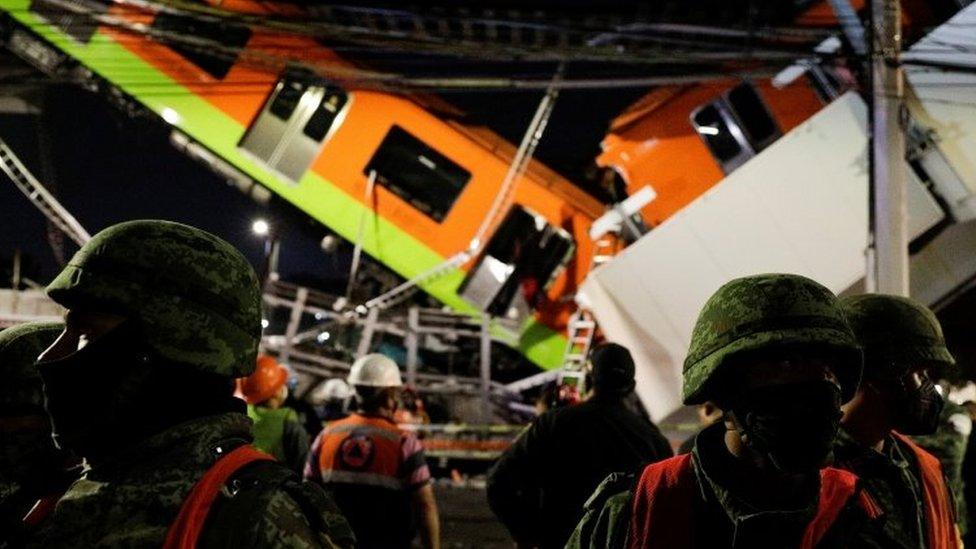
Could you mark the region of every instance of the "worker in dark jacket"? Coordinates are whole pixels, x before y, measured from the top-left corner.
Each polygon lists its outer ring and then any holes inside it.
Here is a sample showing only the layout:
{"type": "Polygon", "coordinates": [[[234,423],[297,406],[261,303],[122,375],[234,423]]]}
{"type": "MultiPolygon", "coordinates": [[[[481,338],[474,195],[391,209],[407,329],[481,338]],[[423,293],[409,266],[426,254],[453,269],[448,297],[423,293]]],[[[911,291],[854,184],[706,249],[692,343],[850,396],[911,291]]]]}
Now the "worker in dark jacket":
{"type": "Polygon", "coordinates": [[[490,473],[487,493],[491,507],[521,546],[563,547],[583,513],[583,505],[595,488],[609,473],[635,469],[641,464],[665,459],[673,454],[671,447],[656,426],[628,409],[623,401],[635,388],[635,363],[626,348],[615,344],[604,344],[594,348],[590,356],[593,389],[590,398],[581,404],[549,411],[541,416],[505,453],[490,473]]]}

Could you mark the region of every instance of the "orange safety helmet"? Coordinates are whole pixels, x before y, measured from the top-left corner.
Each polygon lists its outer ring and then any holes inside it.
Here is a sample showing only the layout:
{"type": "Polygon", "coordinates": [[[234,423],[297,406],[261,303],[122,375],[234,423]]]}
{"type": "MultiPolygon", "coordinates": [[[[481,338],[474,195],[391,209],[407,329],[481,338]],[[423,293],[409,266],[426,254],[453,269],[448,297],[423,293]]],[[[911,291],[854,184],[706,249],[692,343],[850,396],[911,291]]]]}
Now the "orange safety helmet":
{"type": "Polygon", "coordinates": [[[239,386],[244,399],[249,404],[259,404],[274,396],[286,383],[288,376],[288,371],[271,356],[262,354],[258,356],[255,371],[247,377],[239,378],[239,386]]]}

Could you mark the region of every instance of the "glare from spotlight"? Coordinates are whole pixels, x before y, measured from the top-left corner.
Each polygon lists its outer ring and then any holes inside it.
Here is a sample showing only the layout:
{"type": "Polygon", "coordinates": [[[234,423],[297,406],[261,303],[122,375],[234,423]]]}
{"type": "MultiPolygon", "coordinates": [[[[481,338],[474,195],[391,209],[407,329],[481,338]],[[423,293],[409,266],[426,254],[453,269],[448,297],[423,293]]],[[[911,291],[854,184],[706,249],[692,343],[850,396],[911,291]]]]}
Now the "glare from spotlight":
{"type": "Polygon", "coordinates": [[[316,338],[319,343],[324,343],[330,339],[330,333],[328,332],[323,332],[319,334],[316,338]]]}
{"type": "Polygon", "coordinates": [[[266,319],[262,319],[261,322],[262,328],[267,329],[270,324],[270,322],[266,319]]]}
{"type": "Polygon", "coordinates": [[[267,236],[270,231],[270,225],[266,220],[262,219],[258,219],[253,222],[252,227],[253,233],[259,236],[267,236]]]}

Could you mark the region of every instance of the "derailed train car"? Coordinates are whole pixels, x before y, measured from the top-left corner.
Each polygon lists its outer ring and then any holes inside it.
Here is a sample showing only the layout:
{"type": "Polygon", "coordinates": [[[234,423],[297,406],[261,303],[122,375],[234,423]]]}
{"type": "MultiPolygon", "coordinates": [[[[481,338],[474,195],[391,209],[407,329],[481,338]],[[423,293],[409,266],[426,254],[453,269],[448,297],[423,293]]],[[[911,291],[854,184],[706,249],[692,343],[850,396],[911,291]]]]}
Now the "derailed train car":
{"type": "MultiPolygon", "coordinates": [[[[457,311],[486,311],[516,326],[512,344],[542,368],[560,365],[565,344],[562,331],[574,306],[570,298],[589,270],[592,252],[587,229],[605,210],[601,203],[535,160],[513,184],[511,198],[496,215],[491,208],[513,159],[516,148],[485,128],[468,126],[437,114],[420,99],[343,85],[288,62],[293,59],[343,75],[358,70],[312,38],[200,14],[146,4],[104,2],[97,0],[0,0],[0,10],[6,13],[5,41],[8,48],[48,73],[90,80],[91,85],[135,101],[173,126],[173,143],[207,162],[253,194],[266,196],[269,191],[350,241],[360,240],[366,253],[407,279],[444,265],[437,276],[423,280],[421,288],[457,311]],[[468,248],[479,235],[484,253],[462,265],[443,264],[468,248]],[[482,236],[478,231],[484,223],[490,229],[482,236]]],[[[300,13],[296,7],[244,0],[206,3],[225,14],[269,16],[300,13]]]]}

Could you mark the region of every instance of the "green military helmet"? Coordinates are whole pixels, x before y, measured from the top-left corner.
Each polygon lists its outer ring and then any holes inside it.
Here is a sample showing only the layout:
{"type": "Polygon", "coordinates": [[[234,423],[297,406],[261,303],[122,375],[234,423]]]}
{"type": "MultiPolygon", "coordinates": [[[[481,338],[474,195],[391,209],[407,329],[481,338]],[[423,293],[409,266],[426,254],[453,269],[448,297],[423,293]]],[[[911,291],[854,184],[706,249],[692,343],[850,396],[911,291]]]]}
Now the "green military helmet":
{"type": "Polygon", "coordinates": [[[790,274],[764,274],[735,279],[725,284],[711,296],[704,306],[695,325],[683,371],[683,400],[686,405],[699,404],[709,400],[721,400],[721,386],[714,383],[732,358],[743,353],[779,346],[815,347],[829,351],[837,356],[839,365],[835,374],[840,382],[844,401],[848,400],[855,392],[861,376],[862,362],[861,352],[839,306],[837,298],[829,289],[806,277],[790,274]]]}
{"type": "Polygon", "coordinates": [[[0,414],[5,416],[38,413],[43,413],[43,387],[41,378],[35,366],[36,358],[55,341],[63,329],[63,324],[56,322],[35,322],[17,325],[0,331],[0,414]]]}
{"type": "Polygon", "coordinates": [[[953,366],[956,362],[947,348],[940,324],[931,310],[914,300],[899,296],[879,294],[868,294],[847,297],[840,300],[842,309],[864,353],[866,375],[884,374],[876,368],[890,368],[897,371],[886,372],[894,375],[901,375],[909,367],[920,363],[953,366]]]}
{"type": "Polygon", "coordinates": [[[155,220],[138,220],[118,224],[101,231],[79,250],[64,269],[47,288],[49,297],[67,308],[85,307],[119,313],[139,322],[147,344],[164,358],[197,368],[201,371],[232,377],[246,376],[254,370],[262,326],[261,297],[258,279],[248,261],[230,243],[199,229],[174,222],[155,220]]]}

